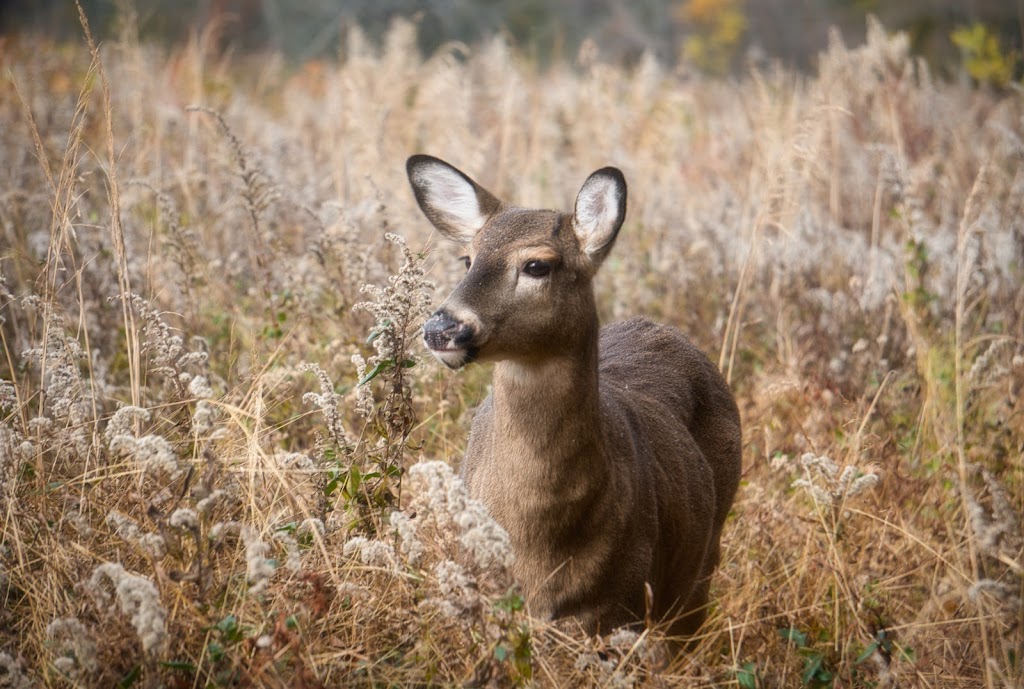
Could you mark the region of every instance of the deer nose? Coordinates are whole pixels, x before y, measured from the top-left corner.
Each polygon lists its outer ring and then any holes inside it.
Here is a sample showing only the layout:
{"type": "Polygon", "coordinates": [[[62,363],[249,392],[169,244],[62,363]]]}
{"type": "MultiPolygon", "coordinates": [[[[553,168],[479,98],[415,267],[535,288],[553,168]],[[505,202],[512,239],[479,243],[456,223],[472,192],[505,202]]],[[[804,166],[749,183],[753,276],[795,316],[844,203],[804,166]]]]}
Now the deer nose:
{"type": "Polygon", "coordinates": [[[432,350],[445,350],[462,346],[472,337],[472,331],[469,326],[454,319],[446,312],[442,310],[435,313],[423,326],[425,344],[432,350]]]}

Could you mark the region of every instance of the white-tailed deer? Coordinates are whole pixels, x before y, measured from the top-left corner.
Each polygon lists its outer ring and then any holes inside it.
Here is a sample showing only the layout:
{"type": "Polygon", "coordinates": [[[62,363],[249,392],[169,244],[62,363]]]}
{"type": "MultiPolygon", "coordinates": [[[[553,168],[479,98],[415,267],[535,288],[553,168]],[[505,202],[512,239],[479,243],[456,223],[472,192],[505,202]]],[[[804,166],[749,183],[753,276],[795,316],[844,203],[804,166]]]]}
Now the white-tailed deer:
{"type": "Polygon", "coordinates": [[[473,361],[495,361],[492,392],[476,413],[462,470],[470,495],[482,501],[509,534],[515,558],[513,569],[533,613],[548,617],[577,616],[592,633],[651,618],[669,620],[671,634],[691,634],[704,620],[710,576],[718,563],[720,535],[739,481],[741,460],[740,420],[734,399],[716,367],[676,329],[638,318],[599,329],[592,279],[613,245],[626,213],[626,185],[621,171],[608,167],[592,173],[579,192],[573,213],[515,208],[502,202],[457,169],[436,158],[416,154],[407,163],[408,175],[420,208],[443,236],[468,247],[466,276],[424,327],[424,342],[441,362],[454,369],[473,361]]]}

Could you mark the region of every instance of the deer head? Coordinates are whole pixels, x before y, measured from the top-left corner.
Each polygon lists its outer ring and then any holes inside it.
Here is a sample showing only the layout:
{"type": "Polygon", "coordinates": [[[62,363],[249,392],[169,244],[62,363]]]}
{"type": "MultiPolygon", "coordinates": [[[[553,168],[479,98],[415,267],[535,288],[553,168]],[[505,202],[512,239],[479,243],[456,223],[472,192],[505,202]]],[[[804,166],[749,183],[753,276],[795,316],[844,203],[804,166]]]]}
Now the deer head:
{"type": "Polygon", "coordinates": [[[626,211],[626,183],[620,170],[609,166],[591,174],[581,188],[572,215],[551,210],[528,210],[505,204],[462,172],[440,159],[424,155],[411,156],[406,167],[416,199],[428,219],[443,236],[466,247],[464,278],[424,326],[424,342],[441,362],[454,369],[473,361],[514,359],[526,362],[571,354],[593,339],[597,321],[591,280],[614,243],[626,211]]]}

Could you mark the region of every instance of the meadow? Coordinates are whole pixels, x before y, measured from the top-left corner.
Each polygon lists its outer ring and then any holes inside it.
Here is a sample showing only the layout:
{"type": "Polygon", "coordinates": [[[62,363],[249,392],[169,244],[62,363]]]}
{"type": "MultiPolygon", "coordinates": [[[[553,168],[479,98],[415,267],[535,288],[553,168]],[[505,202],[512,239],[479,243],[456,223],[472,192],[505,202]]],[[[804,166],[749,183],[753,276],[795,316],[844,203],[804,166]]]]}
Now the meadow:
{"type": "Polygon", "coordinates": [[[499,38],[477,46],[449,44],[425,59],[416,52],[416,26],[399,20],[378,48],[352,30],[338,59],[291,65],[274,56],[216,51],[216,26],[173,50],[140,43],[129,21],[115,41],[60,44],[32,35],[0,40],[0,648],[0,687],[600,686],[605,687],[1020,687],[1024,681],[1024,104],[1019,93],[941,81],[910,54],[908,40],[872,22],[865,45],[847,46],[836,36],[811,75],[755,64],[734,79],[714,79],[647,59],[625,68],[602,60],[600,46],[588,42],[574,63],[537,67],[499,38]],[[744,476],[724,537],[708,621],[685,653],[670,655],[657,625],[588,638],[571,623],[534,619],[508,575],[508,539],[454,479],[475,407],[487,393],[488,368],[444,369],[422,348],[418,327],[464,273],[457,248],[440,241],[417,208],[405,177],[405,159],[420,151],[446,159],[519,206],[568,209],[587,174],[608,164],[622,168],[629,185],[629,209],[618,243],[596,280],[603,321],[644,314],[681,328],[721,366],[737,398],[744,423],[744,476]]]}

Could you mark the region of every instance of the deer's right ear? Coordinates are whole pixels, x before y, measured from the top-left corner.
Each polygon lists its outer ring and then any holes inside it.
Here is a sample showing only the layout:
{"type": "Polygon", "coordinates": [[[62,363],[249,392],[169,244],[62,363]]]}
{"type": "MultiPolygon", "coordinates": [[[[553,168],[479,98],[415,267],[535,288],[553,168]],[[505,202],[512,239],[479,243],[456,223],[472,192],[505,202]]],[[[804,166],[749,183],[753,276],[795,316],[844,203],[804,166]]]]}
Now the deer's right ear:
{"type": "Polygon", "coordinates": [[[456,168],[437,158],[421,154],[410,157],[407,162],[407,173],[418,204],[426,216],[442,235],[451,240],[463,244],[469,244],[492,214],[497,211],[500,203],[494,196],[456,168]]]}

